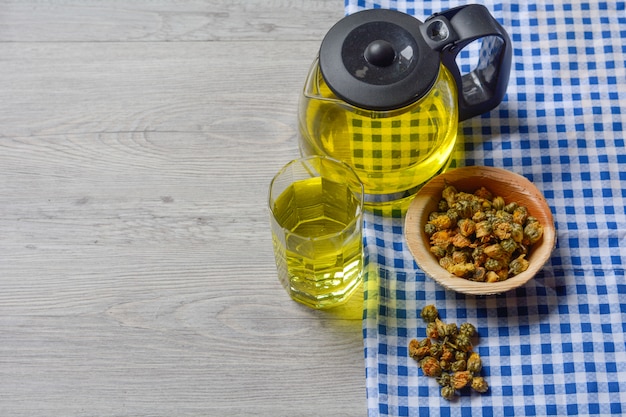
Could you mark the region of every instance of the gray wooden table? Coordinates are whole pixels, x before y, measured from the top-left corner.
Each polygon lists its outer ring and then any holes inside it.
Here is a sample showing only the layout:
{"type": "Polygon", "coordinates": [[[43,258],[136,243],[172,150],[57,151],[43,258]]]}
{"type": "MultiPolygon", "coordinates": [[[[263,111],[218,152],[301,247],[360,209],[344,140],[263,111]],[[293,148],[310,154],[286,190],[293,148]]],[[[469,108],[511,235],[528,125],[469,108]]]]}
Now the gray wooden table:
{"type": "Polygon", "coordinates": [[[109,1],[1,1],[0,6],[0,416],[364,416],[366,412],[360,300],[336,312],[315,312],[290,301],[276,278],[266,207],[267,186],[274,172],[297,155],[296,116],[298,94],[324,33],[343,15],[343,1],[206,0],[188,1],[123,0],[109,1]]]}

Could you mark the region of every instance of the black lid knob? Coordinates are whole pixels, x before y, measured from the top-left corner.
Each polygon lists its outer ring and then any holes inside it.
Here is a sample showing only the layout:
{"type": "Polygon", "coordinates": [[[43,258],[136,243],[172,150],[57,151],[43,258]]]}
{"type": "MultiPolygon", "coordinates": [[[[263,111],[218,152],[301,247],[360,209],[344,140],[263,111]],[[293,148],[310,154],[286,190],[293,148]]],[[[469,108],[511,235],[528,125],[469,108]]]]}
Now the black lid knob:
{"type": "Polygon", "coordinates": [[[331,28],[325,37],[320,48],[319,59],[320,69],[325,80],[331,90],[341,99],[355,106],[371,110],[391,110],[406,106],[426,95],[436,80],[439,73],[440,63],[439,53],[430,48],[422,36],[420,29],[423,23],[408,14],[384,9],[373,9],[355,13],[344,18],[331,28]]]}
{"type": "Polygon", "coordinates": [[[391,65],[396,57],[396,52],[392,44],[384,40],[375,40],[370,43],[365,50],[364,56],[368,63],[380,67],[387,67],[391,65]]]}

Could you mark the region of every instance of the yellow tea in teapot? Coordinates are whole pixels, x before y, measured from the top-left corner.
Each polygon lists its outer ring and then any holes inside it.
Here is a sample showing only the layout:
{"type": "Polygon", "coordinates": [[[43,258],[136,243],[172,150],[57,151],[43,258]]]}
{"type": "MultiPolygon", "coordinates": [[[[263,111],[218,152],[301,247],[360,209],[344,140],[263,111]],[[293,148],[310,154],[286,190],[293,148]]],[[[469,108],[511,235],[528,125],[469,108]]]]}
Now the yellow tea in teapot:
{"type": "Polygon", "coordinates": [[[387,200],[394,200],[396,194],[405,192],[425,182],[438,172],[447,162],[453,150],[457,136],[458,117],[456,102],[457,98],[452,77],[446,68],[442,67],[438,78],[430,94],[407,107],[389,111],[372,111],[357,108],[338,99],[327,86],[319,70],[313,70],[311,76],[307,81],[303,97],[300,103],[300,147],[303,155],[326,155],[343,161],[353,168],[363,183],[366,195],[390,196],[387,200]]]}

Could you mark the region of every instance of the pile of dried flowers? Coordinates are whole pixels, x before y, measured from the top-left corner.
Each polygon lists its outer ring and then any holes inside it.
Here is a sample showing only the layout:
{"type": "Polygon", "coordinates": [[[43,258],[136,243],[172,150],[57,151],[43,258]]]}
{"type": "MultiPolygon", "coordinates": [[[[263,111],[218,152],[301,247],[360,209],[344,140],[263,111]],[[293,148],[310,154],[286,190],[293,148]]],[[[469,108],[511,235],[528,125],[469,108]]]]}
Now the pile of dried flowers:
{"type": "Polygon", "coordinates": [[[470,386],[474,391],[482,393],[488,391],[488,385],[485,379],[480,374],[482,367],[482,360],[478,353],[473,352],[472,338],[476,335],[475,326],[470,323],[464,323],[459,326],[455,323],[446,323],[440,320],[438,311],[434,305],[426,305],[421,312],[421,316],[427,324],[427,337],[419,342],[416,338],[409,342],[409,356],[416,360],[424,375],[435,378],[441,387],[441,396],[448,400],[453,399],[459,390],[470,386]]]}
{"type": "Polygon", "coordinates": [[[430,213],[428,222],[423,228],[430,240],[430,250],[438,259],[440,265],[453,275],[477,282],[496,282],[505,280],[528,269],[529,263],[528,258],[531,246],[543,236],[543,228],[536,218],[529,215],[527,208],[515,202],[506,203],[501,196],[495,196],[483,186],[472,194],[464,192],[458,192],[454,186],[447,184],[442,193],[442,198],[439,202],[437,211],[430,213]]]}

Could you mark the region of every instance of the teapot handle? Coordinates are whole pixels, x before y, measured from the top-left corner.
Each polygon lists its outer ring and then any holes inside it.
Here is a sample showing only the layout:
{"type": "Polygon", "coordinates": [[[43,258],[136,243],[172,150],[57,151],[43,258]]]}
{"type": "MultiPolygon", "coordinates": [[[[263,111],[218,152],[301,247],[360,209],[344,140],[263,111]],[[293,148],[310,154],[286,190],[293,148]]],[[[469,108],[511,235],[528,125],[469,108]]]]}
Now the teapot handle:
{"type": "Polygon", "coordinates": [[[439,13],[434,14],[425,21],[421,28],[423,37],[431,48],[440,52],[442,62],[453,75],[458,88],[459,120],[463,121],[491,110],[500,104],[505,95],[509,79],[512,57],[511,42],[507,33],[483,5],[472,4],[455,8],[439,13]],[[462,75],[456,62],[456,58],[460,51],[473,42],[482,38],[482,43],[477,66],[468,74],[462,75]]]}

